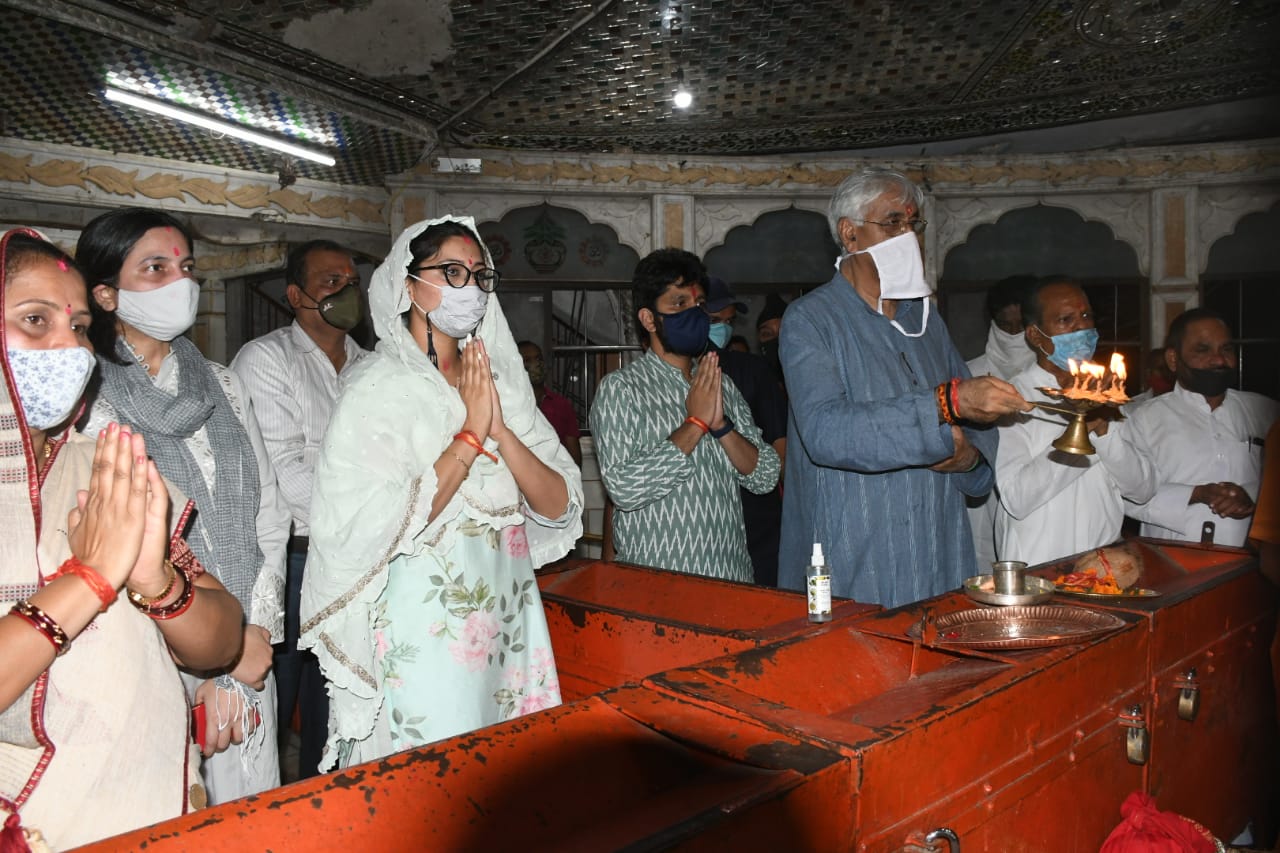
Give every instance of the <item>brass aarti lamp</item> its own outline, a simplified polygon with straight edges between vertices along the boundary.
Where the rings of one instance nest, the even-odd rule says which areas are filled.
[[[1039,391],[1061,403],[1057,405],[1041,402],[1033,403],[1043,409],[1067,415],[1070,419],[1062,436],[1051,443],[1053,448],[1074,455],[1094,455],[1097,451],[1089,439],[1086,413],[1103,406],[1118,406],[1129,401],[1123,385],[1127,374],[1123,359],[1118,353],[1113,353],[1109,368],[1088,362],[1077,362],[1073,359],[1068,360],[1073,381],[1065,388],[1038,387]]]

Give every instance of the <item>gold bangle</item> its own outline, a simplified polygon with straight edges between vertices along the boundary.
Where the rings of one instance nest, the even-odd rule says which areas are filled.
[[[131,603],[140,608],[148,608],[168,597],[172,592],[178,576],[172,561],[166,558],[163,562],[163,566],[168,576],[168,580],[162,592],[154,596],[144,596],[131,589],[127,590],[127,596]]]
[[[447,452],[463,467],[464,471],[469,473],[470,467],[468,463],[460,456],[451,450]]]

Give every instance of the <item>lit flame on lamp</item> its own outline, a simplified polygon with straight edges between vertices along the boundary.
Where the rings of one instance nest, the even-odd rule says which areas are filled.
[[[1112,354],[1109,367],[1090,362],[1068,359],[1068,364],[1072,379],[1070,384],[1063,389],[1063,396],[1073,399],[1089,400],[1104,403],[1123,403],[1129,400],[1125,388],[1127,370],[1122,356],[1118,353]]]

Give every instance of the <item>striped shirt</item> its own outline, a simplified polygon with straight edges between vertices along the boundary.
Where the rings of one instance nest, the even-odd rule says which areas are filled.
[[[751,582],[752,574],[738,485],[760,495],[773,489],[781,466],[776,453],[763,439],[741,394],[728,377],[722,377],[723,409],[737,431],[760,450],[757,465],[749,475],[739,474],[718,441],[704,436],[688,456],[668,439],[687,416],[685,401],[691,387],[680,370],[648,351],[641,359],[603,378],[589,416],[602,478],[615,507],[613,522],[617,560],[694,574]]]
[[[230,365],[250,397],[283,496],[294,520],[294,535],[308,535],[313,471],[340,386],[340,379],[366,352],[349,337],[345,338],[346,360],[340,375],[334,368],[329,358],[296,322],[245,343]]]

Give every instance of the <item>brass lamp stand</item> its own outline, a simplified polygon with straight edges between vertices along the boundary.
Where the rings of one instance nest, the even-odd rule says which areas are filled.
[[[1063,452],[1075,455],[1095,455],[1096,450],[1089,438],[1086,414],[1094,409],[1107,405],[1118,405],[1119,401],[1115,404],[1093,400],[1069,397],[1060,389],[1040,387],[1037,390],[1059,401],[1062,405],[1056,405],[1034,401],[1034,405],[1046,410],[1066,415],[1070,418],[1062,436],[1052,442],[1052,447]],[[1118,417],[1123,420],[1123,413]]]

